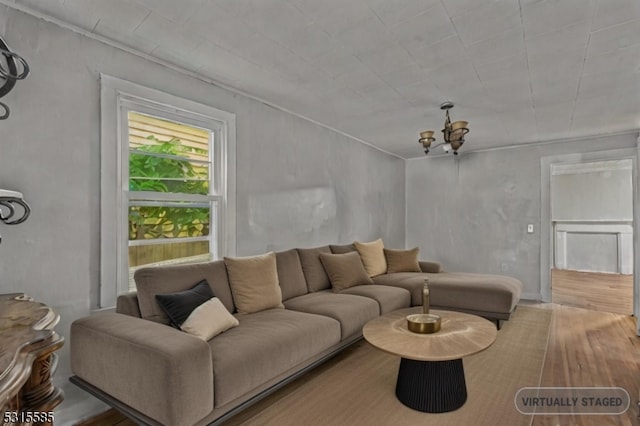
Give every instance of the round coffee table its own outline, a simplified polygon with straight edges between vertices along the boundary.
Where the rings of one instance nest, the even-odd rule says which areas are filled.
[[[474,315],[451,311],[430,310],[431,314],[441,315],[442,321],[441,330],[432,334],[418,334],[408,330],[406,316],[422,312],[422,306],[391,312],[368,322],[363,329],[364,338],[376,348],[401,357],[396,387],[396,395],[401,402],[410,408],[424,412],[437,413],[452,411],[462,406],[467,398],[467,393],[462,358],[479,352],[487,348],[495,341],[497,334],[496,325],[487,320]]]

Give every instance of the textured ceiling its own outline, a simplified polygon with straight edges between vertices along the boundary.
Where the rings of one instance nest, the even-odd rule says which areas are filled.
[[[423,156],[417,141],[420,130],[440,130],[445,117],[438,105],[445,100],[455,101],[451,119],[469,121],[471,130],[461,151],[616,132],[640,128],[640,0],[166,0],[12,0],[4,4],[37,11],[218,81],[406,158]]]

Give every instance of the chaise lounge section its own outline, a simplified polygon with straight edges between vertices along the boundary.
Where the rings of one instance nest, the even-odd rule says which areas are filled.
[[[260,257],[259,261],[270,269],[258,271],[259,281],[275,276],[278,298],[273,306],[246,313],[238,288],[238,270],[231,267],[229,259],[201,264],[142,268],[135,273],[137,291],[119,297],[116,313],[89,316],[73,322],[71,330],[71,365],[74,375],[71,381],[115,407],[139,423],[157,425],[195,425],[218,424],[329,358],[361,338],[363,326],[370,320],[390,311],[422,304],[421,293],[424,279],[428,278],[434,307],[477,313],[494,320],[508,319],[520,297],[521,283],[508,277],[441,272],[440,265],[434,262],[420,262],[419,271],[385,273],[370,277],[365,267],[366,255],[354,253],[353,245],[288,250]],[[223,307],[224,314],[235,319],[236,325],[208,340],[189,334],[169,325],[173,321],[162,308],[156,296],[188,293],[204,281]],[[341,278],[353,278],[353,265],[359,274],[343,289]],[[249,269],[254,258],[245,258]],[[338,270],[328,266],[333,263],[338,264]]]
[[[494,321],[500,329],[501,321],[508,320],[519,302],[522,290],[522,283],[516,278],[500,275],[448,272],[443,271],[440,263],[431,261],[418,261],[419,268],[422,273],[410,272],[396,272],[380,274],[372,277],[374,284],[403,288],[409,291],[411,295],[411,306],[419,306],[422,302],[422,289],[426,278],[429,286],[431,307],[435,309],[452,310],[478,315]],[[331,253],[349,253],[357,250],[354,244],[334,245],[330,246]]]
[[[508,320],[519,302],[522,286],[520,281],[512,277],[496,275],[449,272],[426,272],[433,269],[424,267],[425,273],[418,276],[413,273],[397,273],[381,275],[373,278],[376,284],[403,288],[410,291],[413,306],[420,305],[422,296],[421,292],[425,277],[429,282],[431,307],[435,309],[453,310],[477,315],[492,320],[500,327],[501,321]]]

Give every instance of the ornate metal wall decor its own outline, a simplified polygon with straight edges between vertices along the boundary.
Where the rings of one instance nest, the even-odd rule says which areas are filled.
[[[23,198],[23,195],[19,192],[0,189],[0,221],[8,225],[16,225],[26,221],[30,214],[31,210],[29,206]],[[0,235],[0,244],[2,240]]]
[[[19,55],[9,49],[2,37],[0,37],[0,98],[9,93],[13,88],[18,80],[24,80],[29,74],[30,70],[26,61]],[[10,114],[10,108],[4,103],[0,101],[0,120],[4,120],[8,118]]]

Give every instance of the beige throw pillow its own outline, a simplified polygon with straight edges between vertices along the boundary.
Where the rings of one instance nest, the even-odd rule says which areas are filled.
[[[387,272],[387,265],[384,253],[384,247],[382,239],[379,239],[372,242],[365,243],[359,242],[353,242],[362,259],[365,268],[370,277],[371,277],[383,274]]]
[[[232,258],[224,256],[224,261],[227,269],[231,291],[238,313],[244,314],[256,312],[272,308],[284,308],[282,301],[282,295],[278,279],[275,253],[271,252],[266,254],[257,256]]]
[[[357,252],[342,254],[331,254],[321,253],[320,258],[329,278],[334,291],[338,292],[347,288],[359,285],[368,284],[373,284],[373,282],[365,270],[360,257]]]
[[[231,328],[239,325],[239,321],[231,315],[218,298],[214,297],[196,308],[189,316],[181,326],[181,330],[207,341],[219,334]]]
[[[421,270],[418,259],[419,247],[414,248],[409,250],[383,249],[387,264],[387,273],[404,272],[421,272]]]

